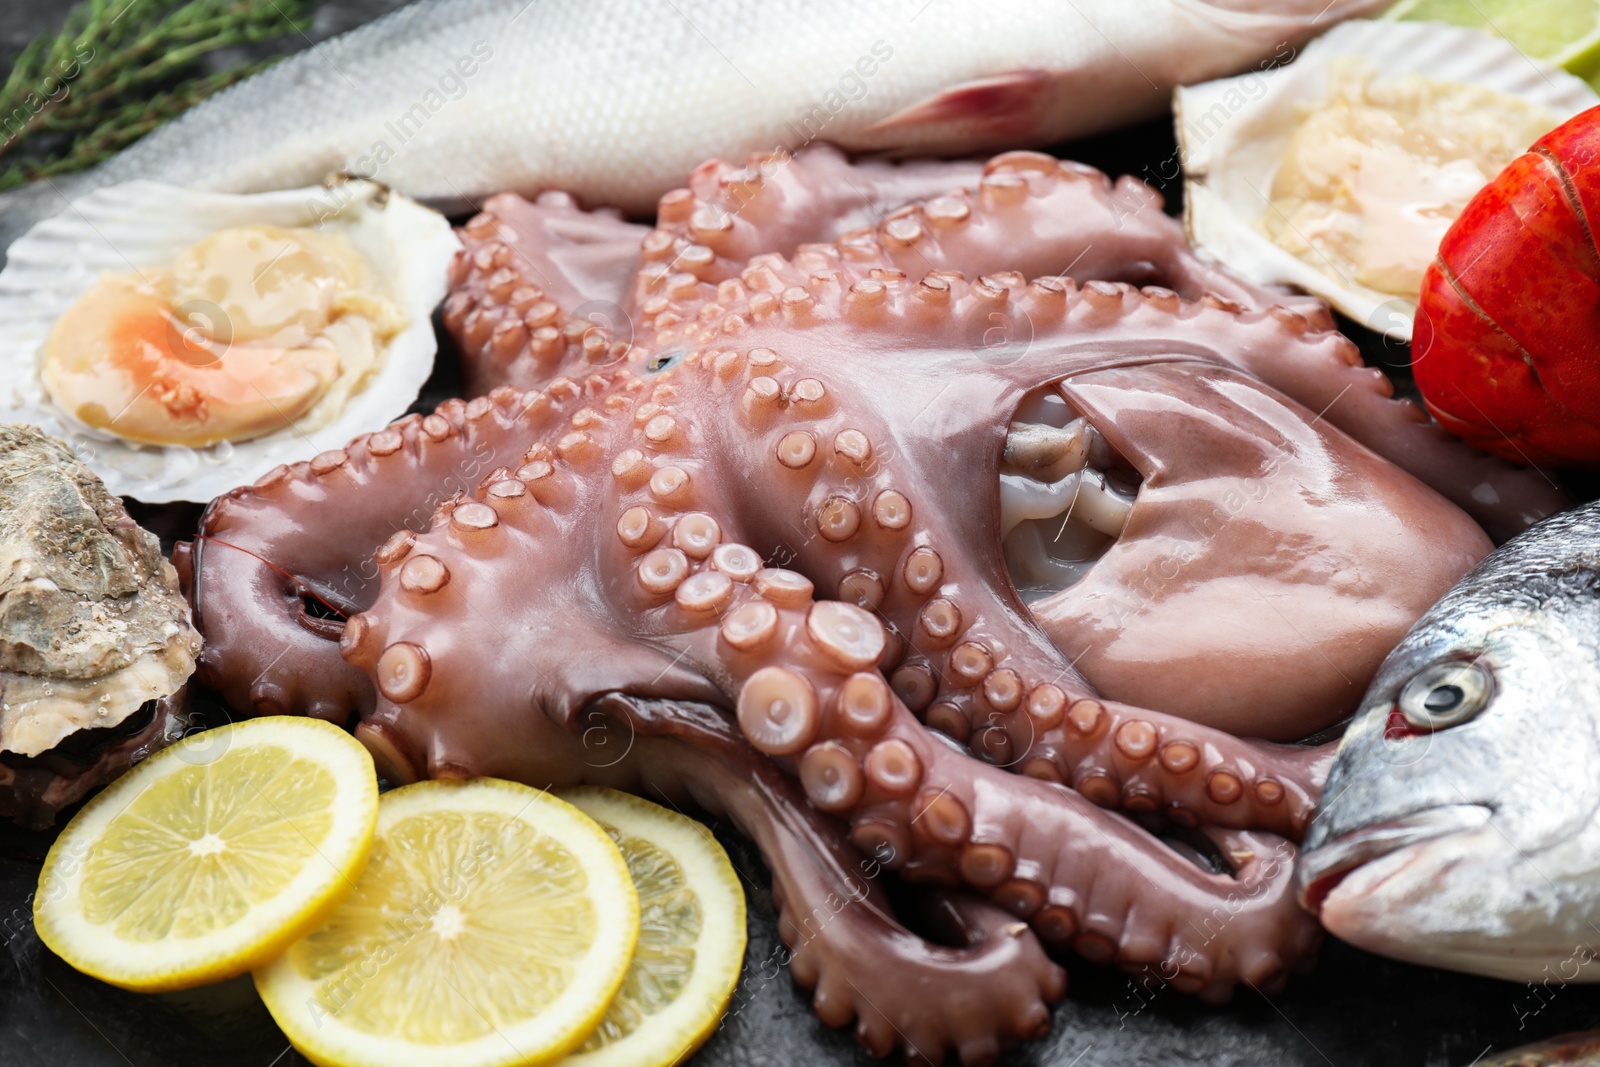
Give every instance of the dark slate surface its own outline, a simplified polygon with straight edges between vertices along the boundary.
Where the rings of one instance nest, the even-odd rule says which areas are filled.
[[[1216,1011],[1161,986],[1070,960],[1070,997],[1055,1009],[1052,1034],[1007,1055],[1004,1067],[1259,1067],[1452,1067],[1566,1031],[1600,1026],[1600,990],[1551,982],[1536,988],[1393,963],[1330,941],[1316,970],[1274,1001],[1244,989],[1232,1005]],[[306,1063],[289,1045],[258,1000],[247,978],[181,994],[145,995],[124,992],[79,974],[44,948],[33,931],[29,903],[49,837],[0,826],[0,1062],[11,1067],[156,1067],[289,1067]],[[848,1031],[829,1031],[812,1016],[807,998],[778,966],[784,956],[759,855],[745,840],[720,827],[718,833],[744,877],[751,907],[745,978],[724,1026],[692,1061],[694,1067],[841,1067],[875,1062],[855,1047]],[[1170,199],[1179,191],[1163,179],[1175,151],[1165,122],[1059,150],[1112,171],[1133,173],[1162,186]],[[4,65],[33,34],[63,18],[66,4],[0,3],[0,61]],[[331,0],[320,7],[310,39],[320,40],[400,5],[390,0]],[[1368,358],[1394,371],[1404,367],[1406,352],[1357,330]],[[141,508],[140,519],[170,537],[195,521],[194,509],[153,513]],[[306,39],[287,34],[280,50],[305,47]],[[449,394],[448,381],[429,383],[434,398]],[[245,58],[236,53],[216,58],[219,64]]]

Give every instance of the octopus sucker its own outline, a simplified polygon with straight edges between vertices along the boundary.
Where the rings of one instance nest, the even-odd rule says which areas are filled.
[[[969,1054],[1038,1032],[1043,1005],[1064,989],[1042,946],[1125,967],[1162,964],[1198,997],[1220,1001],[1241,980],[1274,987],[1315,952],[1316,927],[1292,896],[1289,871],[1332,751],[1289,744],[1347,716],[1389,645],[1492,545],[1476,518],[1514,526],[1537,477],[1500,469],[1501,503],[1462,510],[1463,487],[1414,455],[1462,455],[1388,400],[1319,304],[1253,285],[1193,255],[1149,188],[1028,153],[981,166],[850,164],[828,149],[807,149],[776,170],[708,163],[647,229],[552,198],[495,197],[465,230],[446,316],[479,395],[352,442],[331,475],[302,463],[215,501],[184,561],[207,640],[204,679],[243,712],[271,707],[348,721],[395,776],[490,774],[548,786],[587,781],[657,792],[727,815],[756,841],[772,868],[797,976],[828,1023],[856,1023],[868,1048]],[[548,300],[573,322],[614,310],[603,351],[587,328],[508,354],[473,319]],[[880,878],[947,896],[967,919],[958,949],[930,947],[893,914]],[[336,591],[347,619],[307,623],[307,589]],[[825,924],[807,921],[831,896],[851,902]]]
[[[157,537],[139,527],[98,479],[64,444],[30,427],[0,424],[0,813],[35,827],[48,826],[59,812],[181,732],[182,691],[195,666],[201,643],[172,565],[163,558]]]

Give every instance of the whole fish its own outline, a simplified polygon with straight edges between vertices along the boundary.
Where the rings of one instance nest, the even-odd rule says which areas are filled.
[[[443,208],[464,210],[494,191],[564,188],[588,202],[642,212],[703,160],[828,141],[849,150],[954,154],[1046,143],[1108,129],[1161,112],[1174,86],[1289,60],[1300,42],[1347,17],[1384,7],[1386,0],[766,0],[438,0],[417,3],[307,50],[219,94],[85,175],[42,182],[0,197],[0,248],[78,195],[107,184],[143,178],[231,193],[313,185],[335,170],[364,175]]]
[[[1355,945],[1394,958],[1512,980],[1551,983],[1600,980],[1600,967],[1587,966],[1600,955],[1600,502],[1548,518],[1488,556],[1421,618],[1381,667],[1341,744],[1301,858],[1301,899],[1333,934]]]

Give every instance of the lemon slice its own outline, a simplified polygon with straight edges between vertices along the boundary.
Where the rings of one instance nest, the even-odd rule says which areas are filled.
[[[579,1051],[563,1061],[561,1067],[666,1067],[684,1060],[714,1032],[738,981],[747,938],[744,893],[727,855],[702,824],[639,798],[604,788],[582,787],[559,794],[600,823],[622,851],[640,898],[641,928],[631,967],[606,1016]]]
[[[639,930],[638,900],[621,853],[594,820],[543,790],[482,777],[468,781],[427,781],[395,790],[382,797],[372,855],[355,888],[319,926],[255,975],[256,987],[276,1021],[304,1056],[325,1067],[373,1067],[527,1065],[549,1063],[577,1047],[600,1021],[627,970]]]
[[[1562,68],[1600,87],[1600,0],[1402,0],[1384,13],[1384,18],[1411,21],[1436,21],[1480,30],[1507,39],[1526,55]]]
[[[354,882],[372,842],[378,807],[375,768],[364,747],[337,727],[317,719],[266,716],[198,734],[149,758],[103,791],[76,815],[52,846],[43,867],[34,905],[35,925],[44,944],[81,971],[124,988],[151,991],[186,988],[243,973],[271,959],[308,930]]]

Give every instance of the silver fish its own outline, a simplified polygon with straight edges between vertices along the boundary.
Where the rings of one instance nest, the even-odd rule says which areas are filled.
[[[1424,615],[1382,665],[1341,745],[1300,860],[1301,900],[1333,934],[1357,946],[1394,958],[1512,980],[1569,982],[1600,980],[1600,967],[1587,966],[1600,954],[1600,502],[1548,518],[1487,557]]]
[[[852,151],[954,154],[1051,142],[1108,129],[1161,112],[1174,87],[1289,59],[1299,43],[1346,17],[1382,8],[1389,0],[945,0],[671,0],[440,0],[417,3],[299,54],[203,103],[84,176],[42,182],[0,197],[0,248],[78,195],[112,183],[147,178],[216,191],[254,192],[314,184],[337,170],[369,176],[443,209],[464,209],[497,190],[567,189],[588,202],[642,212],[702,161],[827,141]]]

